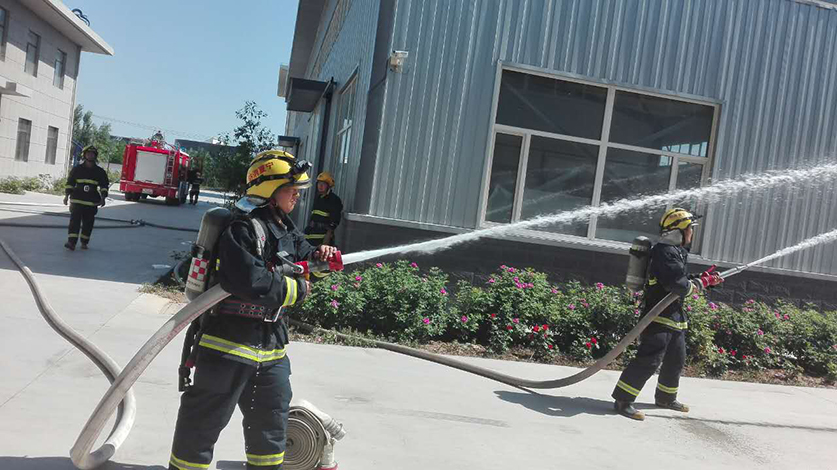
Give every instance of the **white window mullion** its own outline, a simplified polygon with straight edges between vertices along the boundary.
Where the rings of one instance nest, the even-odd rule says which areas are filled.
[[[512,222],[516,222],[520,220],[520,216],[521,214],[526,172],[527,168],[531,136],[530,134],[524,134],[521,149],[521,153],[519,161],[518,172],[513,207]]]
[[[609,87],[606,101],[604,119],[603,118],[602,141],[599,150],[592,201],[592,206],[599,206],[601,199],[601,195],[608,144],[613,111],[615,100],[615,87]],[[597,217],[592,215],[588,227],[588,238],[592,239],[595,238],[597,223]]]

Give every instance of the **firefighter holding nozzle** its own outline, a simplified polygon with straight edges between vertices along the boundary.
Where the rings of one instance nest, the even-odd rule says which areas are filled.
[[[683,309],[683,300],[694,292],[703,291],[724,282],[713,267],[697,276],[689,275],[687,264],[688,255],[697,221],[699,217],[682,208],[675,208],[666,212],[660,222],[660,240],[651,247],[647,278],[644,287],[644,300],[642,315],[646,314],[672,291],[681,297],[668,307],[641,333],[638,353],[623,372],[612,393],[616,409],[620,414],[636,420],[643,420],[645,415],[634,407],[634,402],[647,380],[660,368],[660,372],[655,395],[655,402],[657,406],[681,412],[688,412],[690,408],[677,400],[680,378],[686,356],[685,333],[688,327],[687,316]]]
[[[336,251],[334,247],[323,245],[315,249],[288,217],[299,199],[301,190],[312,185],[308,173],[311,164],[281,150],[268,150],[256,156],[248,169],[246,195],[236,203],[232,221],[222,233],[217,243],[209,284],[218,283],[232,295],[203,315],[193,345],[184,348],[184,357],[188,355],[185,392],[181,397],[169,468],[183,470],[205,470],[212,461],[214,446],[222,429],[227,425],[236,406],[242,411],[247,468],[263,470],[281,469],[284,461],[287,424],[292,393],[290,381],[291,370],[285,347],[289,341],[284,308],[302,303],[311,288],[305,277],[285,276],[280,268],[284,265],[301,261],[329,259]],[[194,384],[188,378],[190,365],[195,365]]]

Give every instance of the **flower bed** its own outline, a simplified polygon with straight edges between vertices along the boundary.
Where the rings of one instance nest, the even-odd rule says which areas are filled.
[[[550,284],[543,273],[503,266],[481,286],[461,281],[451,288],[446,274],[436,268],[423,271],[414,263],[400,261],[394,264],[379,264],[350,272],[333,273],[314,285],[310,297],[294,314],[303,321],[326,328],[359,331],[401,343],[425,344],[431,341],[453,341],[480,345],[501,356],[512,348],[527,348],[533,352],[534,359],[550,363],[558,355],[582,362],[598,359],[609,351],[635,326],[640,314],[641,293],[631,292],[624,287],[602,285],[584,286],[575,282],[559,285]],[[739,308],[709,301],[702,294],[688,297],[685,307],[690,318],[687,342],[689,367],[712,376],[721,376],[727,371],[755,371],[781,368],[790,376],[801,374],[837,381],[837,312],[822,312],[781,302],[773,306],[751,301]],[[624,362],[636,353],[634,344],[620,358]]]

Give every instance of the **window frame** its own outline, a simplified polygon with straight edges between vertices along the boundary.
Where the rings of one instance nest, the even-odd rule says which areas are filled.
[[[60,136],[60,132],[59,128],[52,126],[47,126],[47,139],[44,164],[55,165],[57,158],[57,148],[58,140]],[[55,137],[54,142],[51,142],[50,132],[54,129],[55,131]]]
[[[26,42],[26,47],[24,61],[24,72],[37,78],[38,76],[42,37],[38,34],[31,30],[28,30]],[[37,39],[35,46],[33,71],[27,71],[28,62],[29,48],[31,44],[30,39],[30,35],[34,35]]]
[[[67,58],[67,54],[60,49],[56,49],[56,56],[54,62],[54,69],[53,86],[54,86],[62,90],[64,89],[64,85],[66,73]],[[58,73],[57,64],[59,63],[61,64],[61,68],[60,75]],[[56,84],[56,80],[60,81]],[[59,62],[59,57],[61,60]]]
[[[336,119],[334,123],[334,135],[332,152],[335,172],[334,177],[339,179],[340,183],[345,183],[346,168],[349,164],[349,159],[352,143],[352,133],[355,121],[354,116],[356,108],[357,89],[358,81],[358,74],[356,69],[337,92],[338,98],[336,101]],[[344,127],[342,124],[346,115],[352,115],[351,124]],[[343,147],[342,139],[348,132],[348,139],[346,143],[346,147]],[[348,114],[344,114],[344,103],[348,105],[347,108]]]
[[[16,136],[16,147],[14,160],[20,162],[29,162],[29,153],[31,146],[33,124],[31,120],[19,117]],[[21,125],[24,121],[28,123],[27,139],[24,147],[21,140]]]
[[[703,164],[700,182],[701,187],[706,185],[714,162],[721,102],[701,97],[678,93],[668,94],[642,87],[595,79],[519,64],[498,61],[496,71],[491,115],[477,224],[480,229],[506,225],[486,220],[488,192],[496,138],[497,133],[520,135],[524,138],[519,165],[512,214],[512,223],[520,221],[525,183],[525,175],[529,157],[529,145],[531,135],[597,146],[599,150],[591,207],[600,205],[608,149],[612,148],[670,157],[672,161],[668,191],[675,191],[680,162]],[[607,88],[607,94],[601,139],[592,139],[512,126],[497,123],[498,104],[503,71],[523,73],[559,80]],[[610,137],[616,94],[620,91],[657,97],[669,100],[713,107],[712,121],[706,157],[611,142]],[[601,244],[629,244],[625,242],[595,237],[599,217],[594,216],[589,219],[587,235],[583,237],[549,232],[533,229],[519,229],[520,234],[559,241],[583,242]],[[699,253],[702,237],[697,237],[693,252]]]
[[[1,34],[0,32],[0,61],[5,61],[6,55],[6,50],[8,37],[9,23],[9,12],[6,8],[0,7],[0,9],[3,13],[3,20],[0,24],[3,29]]]

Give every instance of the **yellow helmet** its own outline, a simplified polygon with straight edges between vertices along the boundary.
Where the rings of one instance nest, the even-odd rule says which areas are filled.
[[[301,188],[311,187],[311,180],[307,173],[311,166],[306,160],[297,161],[292,154],[279,150],[270,150],[259,153],[251,163],[247,173],[247,186],[246,195],[251,196],[257,196],[268,200],[277,189],[289,184]]]
[[[685,209],[681,208],[674,208],[667,211],[662,218],[660,222],[660,227],[661,233],[677,230],[685,230],[687,227],[697,225],[697,220],[703,216],[696,216]]]
[[[330,188],[334,188],[335,182],[333,176],[328,172],[322,172],[318,175],[317,180],[319,182],[324,182],[328,184]]]

